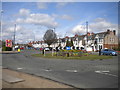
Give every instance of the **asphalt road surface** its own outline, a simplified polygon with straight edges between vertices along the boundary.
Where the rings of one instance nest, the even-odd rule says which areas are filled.
[[[89,60],[89,57],[88,60],[69,60],[53,59],[49,59],[37,57],[32,57],[31,54],[36,53],[40,53],[40,51],[30,50],[26,50],[22,52],[17,54],[3,54],[2,57],[2,63],[4,68],[8,68],[19,71],[31,74],[38,76],[40,76],[63,83],[79,88],[118,88],[118,57],[116,56],[112,58],[114,59],[100,60]]]

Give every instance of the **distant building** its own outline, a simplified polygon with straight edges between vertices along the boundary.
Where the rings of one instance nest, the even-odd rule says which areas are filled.
[[[66,46],[67,39],[69,42],[72,38],[73,44],[72,50],[73,49],[85,49],[89,51],[97,51],[101,49],[106,48],[112,49],[116,47],[118,47],[118,38],[116,34],[116,31],[115,30],[111,31],[112,30],[106,30],[108,31],[97,33],[92,33],[94,32],[90,33],[89,32],[85,35],[76,35],[78,34],[74,35],[76,36],[70,37],[67,36],[63,38],[59,38],[57,42],[52,44],[51,46],[50,44],[50,47],[55,47],[53,48],[57,47],[61,47],[59,48],[64,49]],[[48,46],[45,42],[44,44],[44,41],[35,41],[31,42],[28,44],[34,47],[38,47],[41,48],[48,47]]]

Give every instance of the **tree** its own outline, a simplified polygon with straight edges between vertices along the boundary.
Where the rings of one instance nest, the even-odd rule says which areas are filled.
[[[66,47],[70,46],[69,47],[73,46],[73,42],[72,38],[70,42],[67,38]]]
[[[45,33],[43,38],[44,42],[48,44],[49,47],[52,43],[58,42],[57,41],[57,36],[55,32],[52,30],[50,29],[45,32],[47,33]]]
[[[66,47],[70,46],[69,43],[68,38],[66,42]]]
[[[73,39],[71,39],[71,46],[73,46]]]

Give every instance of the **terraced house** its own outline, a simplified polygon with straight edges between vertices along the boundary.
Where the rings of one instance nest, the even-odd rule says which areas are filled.
[[[72,40],[73,42],[73,46],[71,46],[71,49],[86,49],[88,51],[97,51],[101,49],[106,48],[112,49],[116,47],[118,47],[118,38],[116,34],[116,30],[106,30],[108,31],[97,33],[92,33],[94,32],[90,33],[89,32],[85,35],[76,35],[78,34],[74,35],[76,36],[70,37],[67,36],[63,38],[59,38],[56,43],[54,43],[49,47],[55,47],[53,48],[57,47],[60,47],[60,49],[65,49],[67,40],[70,41]],[[47,43],[46,45],[43,40],[41,44],[41,41],[37,41],[29,44],[33,44],[31,45],[36,46],[40,48],[45,47],[47,47]]]
[[[75,35],[74,39],[75,38],[76,38],[76,42],[78,42],[78,45],[76,44],[77,45],[73,44],[76,46],[80,47],[81,49],[81,47],[85,48],[89,51],[97,51],[101,49],[106,48],[112,49],[116,47],[118,47],[118,38],[116,34],[116,31],[115,30],[111,31],[112,30],[107,30],[106,32],[94,33],[89,33],[89,32],[85,35],[80,35],[82,36]]]

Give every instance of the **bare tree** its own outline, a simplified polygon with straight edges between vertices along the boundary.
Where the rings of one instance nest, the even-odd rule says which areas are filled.
[[[53,30],[49,29],[49,31],[48,29],[44,35],[43,40],[46,41],[44,42],[48,44],[49,47],[51,44],[56,42],[57,40],[57,35],[56,34]]]

